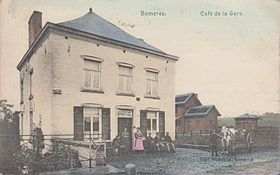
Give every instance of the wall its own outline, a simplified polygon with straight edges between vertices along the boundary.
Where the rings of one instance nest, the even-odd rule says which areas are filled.
[[[116,107],[119,105],[130,105],[134,107],[133,126],[140,126],[140,111],[149,107],[156,108],[165,112],[166,127],[165,130],[169,132],[174,139],[175,133],[175,122],[174,118],[175,110],[174,108],[175,104],[174,100],[175,94],[175,61],[162,58],[149,54],[144,54],[141,52],[124,48],[112,46],[104,43],[91,40],[78,40],[73,36],[68,35],[67,40],[62,33],[50,34],[51,51],[50,49],[50,57],[52,61],[52,75],[53,87],[62,90],[62,95],[52,95],[52,106],[53,134],[73,134],[73,106],[79,106],[84,103],[95,103],[100,104],[107,108],[111,108],[111,132],[114,134],[110,137],[114,137],[117,131]],[[104,60],[101,64],[101,88],[105,94],[85,92],[81,92],[80,90],[84,83],[84,62],[80,55],[90,55],[98,57]],[[117,62],[124,62],[129,63],[135,66],[133,70],[133,80],[135,97],[121,96],[116,95],[118,87],[118,69]],[[146,85],[146,79],[145,66],[159,70],[159,92],[160,100],[156,99],[144,98]],[[140,101],[136,101],[136,97],[140,97]]]
[[[181,117],[180,121],[177,122],[178,124],[179,125],[175,127],[177,127],[181,126],[179,130],[178,129],[178,133],[183,133],[187,131],[187,129],[184,124],[185,122],[185,117],[183,117],[185,112],[192,107],[196,107],[202,104],[200,102],[193,94],[190,99],[184,104],[176,105],[176,116],[177,118]]]
[[[210,129],[215,130],[217,129],[218,124],[217,115],[215,111],[213,110],[211,110],[207,116],[199,117],[195,118],[186,118],[185,124],[186,130],[186,132],[190,131],[195,132],[205,131],[209,131]],[[187,122],[190,121],[189,128],[188,130],[188,126]],[[196,126],[196,121],[200,122],[199,123],[198,126]],[[210,122],[210,121],[212,121],[212,127]]]
[[[50,134],[51,132],[52,123],[49,117],[51,116],[51,88],[52,84],[51,67],[51,60],[48,53],[50,46],[49,40],[46,35],[45,41],[43,43],[30,58],[29,61],[26,61],[20,70],[20,78],[23,82],[23,100],[21,104],[21,109],[23,113],[23,129],[20,133],[30,135],[30,111],[33,111],[33,120],[36,126],[38,125],[40,120],[42,123],[42,129],[44,134]],[[30,95],[30,71],[33,70],[32,77],[32,94],[33,98],[31,100],[29,99]]]
[[[245,129],[246,130],[252,130],[257,128],[257,120],[248,120],[244,119],[246,120],[236,120],[235,122],[235,126],[241,128]]]

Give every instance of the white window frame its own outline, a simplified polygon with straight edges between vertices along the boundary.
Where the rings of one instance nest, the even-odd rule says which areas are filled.
[[[23,103],[24,99],[23,92],[24,94],[24,80],[25,79],[21,78],[20,83],[20,99],[21,101],[19,102]]]
[[[99,60],[88,59],[84,59],[85,68],[84,69],[84,88],[88,89],[97,90],[101,90],[101,61]],[[86,61],[93,62],[98,64],[98,68],[100,69],[96,70],[88,66],[87,67]],[[94,87],[94,83],[93,76],[94,78],[94,73],[98,73],[98,87]],[[90,74],[90,84],[89,82],[90,86],[89,87],[85,85],[88,83],[86,82],[87,80],[86,75],[89,70]]]
[[[118,93],[125,94],[133,94],[134,85],[133,84],[133,70],[134,66],[127,63],[117,63],[118,65]],[[121,75],[122,77],[131,78],[131,90],[129,93],[125,87],[126,84],[123,85],[124,89],[120,89],[120,79]],[[131,75],[129,75],[121,74],[119,69],[121,68],[124,68],[131,69]],[[125,83],[125,81],[122,82]]]
[[[96,107],[85,106],[83,111],[83,115],[84,119],[83,126],[84,130],[85,138],[89,138],[90,137],[89,133],[90,135],[91,133],[91,138],[96,139],[101,139],[102,129],[102,108]],[[99,122],[99,129],[98,133],[94,133],[93,128],[93,121],[95,117],[98,118]],[[93,108],[98,109],[98,114],[87,114],[86,112],[86,108]],[[85,131],[85,118],[88,117],[90,118],[90,131]]]
[[[147,111],[147,123],[149,119],[150,121],[150,127],[149,129],[147,125],[147,134],[151,133],[151,136],[154,137],[155,137],[157,132],[159,132],[159,112],[157,111]],[[153,126],[153,119],[156,119],[156,130],[152,130]],[[149,113],[153,113],[156,115],[152,117],[153,116],[149,115]]]
[[[158,99],[159,95],[159,71],[155,69],[151,68],[145,68],[146,72],[146,80],[145,84],[146,82],[145,96],[148,97],[157,97]],[[152,73],[155,74],[156,78],[155,80],[148,77],[148,73]],[[155,91],[154,93],[154,88],[152,87],[156,86]],[[149,90],[148,88],[148,84],[150,84]]]

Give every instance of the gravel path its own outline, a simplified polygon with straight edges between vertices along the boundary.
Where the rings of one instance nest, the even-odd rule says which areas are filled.
[[[161,171],[161,174],[169,175],[196,174],[255,174],[278,174],[278,154],[277,150],[272,150],[262,151],[233,156],[224,155],[216,157],[211,157],[210,153],[208,152],[192,149],[178,148],[175,154],[170,153],[160,154],[132,154],[121,157],[115,157],[110,160],[109,164],[113,166],[118,168],[123,169],[125,165],[131,163],[135,164],[138,172],[157,172]]]

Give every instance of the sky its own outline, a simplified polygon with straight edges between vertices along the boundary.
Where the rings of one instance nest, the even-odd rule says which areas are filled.
[[[0,0],[0,99],[6,99],[18,109],[19,105],[19,73],[15,68],[28,48],[28,19],[34,10],[41,11],[43,15],[43,25],[48,21],[57,23],[80,17],[88,12],[89,7],[92,7],[94,12],[129,33],[166,52],[181,57],[176,64],[176,73],[175,78],[176,94],[195,92],[203,104],[208,105],[214,104],[224,117],[235,117],[244,113],[261,114],[265,112],[279,112],[279,69],[279,34],[280,18],[279,1],[271,0],[264,1],[259,0],[157,0],[55,0]],[[166,16],[141,16],[141,11],[164,12]],[[239,12],[240,16],[229,16],[230,11]],[[228,16],[214,16],[215,12],[222,14],[226,12]],[[212,12],[213,16],[201,16],[209,12]]]

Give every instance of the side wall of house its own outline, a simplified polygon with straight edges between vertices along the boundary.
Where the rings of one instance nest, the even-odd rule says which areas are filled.
[[[40,121],[42,125],[42,130],[44,134],[51,134],[52,121],[50,117],[51,115],[51,88],[52,84],[51,75],[51,61],[48,56],[49,44],[49,39],[45,38],[44,42],[42,44],[33,54],[29,60],[25,62],[20,70],[20,80],[23,86],[23,97],[21,101],[21,109],[22,113],[21,124],[21,134],[25,134],[29,135],[30,133],[32,121],[33,119],[34,126],[38,126]]]
[[[246,120],[239,120],[235,121],[235,126],[239,128],[242,128],[246,130],[252,130],[257,128],[257,120],[248,120],[244,119]]]
[[[137,127],[140,126],[140,110],[145,110],[148,108],[154,108],[165,112],[165,131],[169,131],[174,139],[175,133],[175,104],[174,100],[175,94],[175,61],[157,57],[150,54],[144,54],[138,51],[119,47],[115,47],[101,42],[93,41],[87,41],[74,38],[71,35],[66,37],[60,34],[51,34],[50,38],[52,45],[52,55],[51,55],[53,74],[53,87],[61,90],[62,94],[52,95],[52,104],[53,134],[73,134],[74,123],[73,122],[73,106],[80,106],[85,103],[93,103],[102,105],[105,108],[110,108],[111,118],[111,138],[117,134],[117,119],[116,110],[119,105],[128,105],[133,107],[133,126]],[[84,82],[84,61],[81,55],[89,55],[104,59],[101,63],[101,88],[104,93],[81,92]],[[118,88],[118,67],[117,62],[123,62],[128,63],[134,66],[133,71],[133,92],[136,97],[116,95]],[[154,68],[159,71],[159,95],[160,99],[145,98],[146,82],[146,73],[145,68]],[[135,100],[137,96],[141,101]]]
[[[184,127],[185,121],[185,117],[183,117],[185,112],[192,107],[196,107],[202,104],[198,101],[197,97],[193,96],[184,104],[178,105],[176,105],[176,117],[181,117],[180,122],[177,122],[177,126],[178,125],[177,127],[176,125],[178,133],[183,133],[187,131],[187,127],[185,125]]]
[[[209,131],[210,129],[214,130],[218,129],[217,128],[218,123],[217,116],[216,112],[212,110],[212,112],[211,110],[207,116],[206,116],[194,118],[190,118],[185,120],[185,123],[186,131],[193,131],[197,132],[204,131]]]

